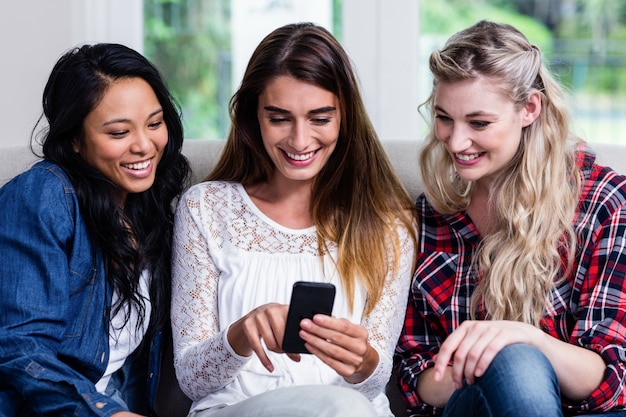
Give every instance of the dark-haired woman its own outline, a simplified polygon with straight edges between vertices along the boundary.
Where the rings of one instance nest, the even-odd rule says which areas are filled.
[[[73,49],[62,56],[53,68],[43,94],[43,114],[48,124],[40,139],[44,159],[0,188],[0,255],[0,305],[0,414],[4,416],[129,416],[147,412],[148,372],[138,373],[138,352],[148,352],[169,310],[171,236],[173,219],[171,204],[182,190],[190,168],[181,153],[183,135],[179,112],[157,69],[137,52],[118,44],[96,44]],[[154,348],[148,356],[154,359]]]

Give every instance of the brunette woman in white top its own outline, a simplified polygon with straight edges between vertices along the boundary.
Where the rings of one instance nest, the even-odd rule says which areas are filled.
[[[365,111],[350,60],[336,39],[326,30],[310,23],[283,26],[268,35],[255,50],[238,91],[231,100],[232,127],[221,160],[205,182],[190,188],[178,205],[175,225],[172,318],[176,371],[182,389],[194,402],[189,416],[344,416],[391,415],[384,389],[391,372],[393,351],[401,329],[415,255],[415,234],[412,202],[391,167]],[[302,321],[300,334],[311,354],[285,354],[281,347],[292,286],[295,281],[331,282],[337,290],[332,316],[320,315]]]

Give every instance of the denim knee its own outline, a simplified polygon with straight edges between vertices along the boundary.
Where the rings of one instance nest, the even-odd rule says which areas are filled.
[[[464,383],[463,387],[454,393],[444,411],[444,416],[502,416],[562,416],[560,393],[557,377],[548,359],[538,350],[528,345],[522,344],[514,344],[506,347],[498,353],[483,376],[476,379],[475,383],[471,385]]]

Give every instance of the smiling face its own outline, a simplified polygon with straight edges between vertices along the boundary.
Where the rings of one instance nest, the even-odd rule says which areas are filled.
[[[85,162],[102,173],[118,187],[120,201],[122,205],[128,193],[137,193],[145,191],[151,187],[155,179],[156,169],[168,140],[168,131],[164,121],[162,108],[154,92],[148,83],[140,78],[123,78],[112,83],[105,92],[101,100],[86,117],[83,123],[84,139],[74,142],[74,149]]]
[[[479,77],[475,79],[456,82],[438,82],[435,87],[433,104],[435,112],[435,134],[438,140],[443,142],[454,161],[457,172],[462,179],[488,186],[493,178],[511,161],[518,149],[521,140],[522,128],[529,125],[538,117],[541,107],[540,97],[538,91],[532,94],[525,106],[518,108],[512,100],[496,89],[494,81],[487,78]]]
[[[338,98],[332,93],[313,84],[287,76],[280,76],[270,82],[259,96],[257,114],[264,147],[276,168],[275,174],[271,181],[312,181],[324,166],[334,150],[338,139],[341,121]]]

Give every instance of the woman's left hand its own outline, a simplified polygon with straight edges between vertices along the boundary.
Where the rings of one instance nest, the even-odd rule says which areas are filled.
[[[368,342],[368,333],[364,326],[355,324],[344,318],[338,318],[319,314],[314,316],[312,320],[304,319],[301,323],[300,337],[305,341],[308,350],[329,366],[350,383],[359,383],[368,378],[374,371],[378,363],[378,354]]]
[[[442,345],[435,360],[434,379],[437,381],[442,379],[448,365],[452,360],[452,379],[456,390],[461,387],[464,379],[469,384],[473,384],[475,378],[482,376],[499,351],[508,345],[516,343],[523,343],[536,346],[537,342],[544,339],[543,331],[529,324],[512,321],[479,321],[467,320],[448,336]]]

